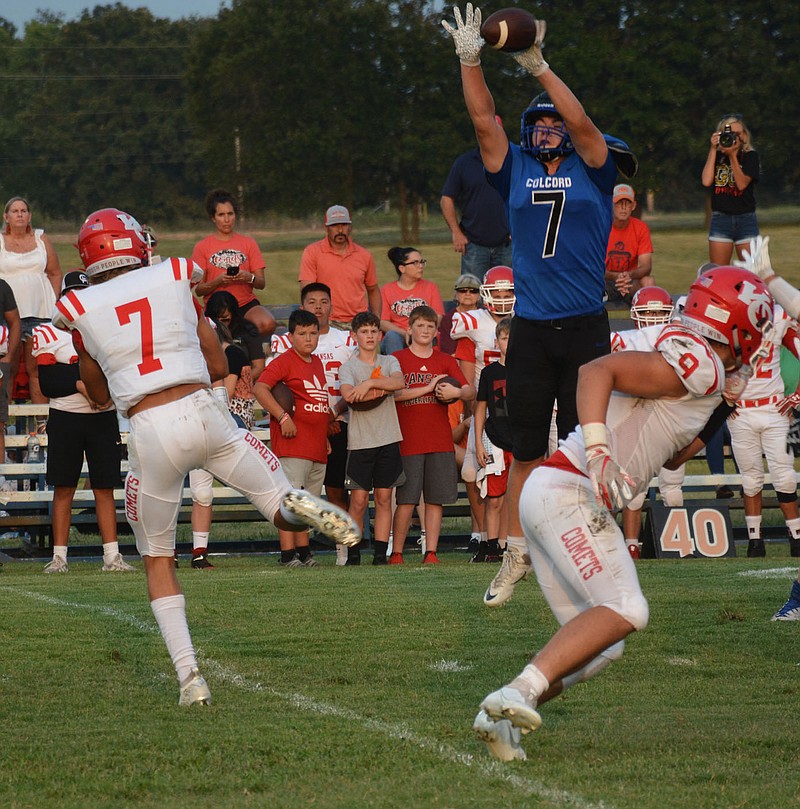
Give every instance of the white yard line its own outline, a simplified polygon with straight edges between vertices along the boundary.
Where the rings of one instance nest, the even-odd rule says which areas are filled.
[[[459,750],[436,739],[420,735],[402,724],[387,722],[363,716],[349,709],[319,701],[300,693],[282,691],[262,684],[204,655],[198,649],[198,656],[202,661],[203,672],[211,678],[247,692],[262,692],[287,703],[307,713],[335,717],[391,739],[404,741],[444,761],[468,767],[483,777],[501,780],[524,793],[550,801],[559,806],[567,806],[579,809],[614,809],[608,804],[591,802],[576,794],[548,786],[542,782],[526,778],[508,770],[506,766],[488,756],[477,756]],[[63,607],[95,613],[121,622],[147,634],[159,634],[155,621],[146,621],[110,607],[65,600],[34,591],[8,586],[0,586],[0,590],[56,607]]]

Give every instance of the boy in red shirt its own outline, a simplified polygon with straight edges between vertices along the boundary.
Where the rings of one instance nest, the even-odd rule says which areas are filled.
[[[458,399],[469,401],[475,398],[475,388],[467,382],[454,358],[432,347],[437,333],[438,315],[430,306],[417,306],[409,315],[408,326],[411,342],[409,347],[394,354],[400,364],[406,387],[395,394],[398,418],[403,436],[400,447],[406,481],[396,489],[396,507],[393,523],[393,550],[388,564],[403,564],[402,552],[414,509],[422,493],[425,504],[424,515],[427,549],[422,563],[439,563],[436,553],[442,522],[443,504],[457,500],[458,469],[456,464],[447,404]],[[459,386],[443,381],[446,376],[458,379]]]
[[[321,360],[313,354],[319,339],[319,321],[313,313],[303,310],[295,310],[288,321],[291,349],[280,355],[265,368],[254,388],[254,393],[261,406],[270,413],[272,451],[281,461],[284,472],[295,487],[320,496],[325,475],[329,446],[327,436],[329,423],[333,417],[329,406],[325,372]],[[281,553],[280,564],[286,567],[312,567],[317,565],[310,551],[308,531],[294,532],[279,530]],[[272,394],[272,389],[280,382],[285,383],[294,396],[294,412],[285,411]]]

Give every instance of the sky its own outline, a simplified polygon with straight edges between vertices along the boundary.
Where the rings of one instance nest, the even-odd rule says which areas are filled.
[[[35,17],[39,9],[63,14],[66,21],[78,18],[84,9],[102,5],[113,4],[117,0],[34,0],[30,3],[13,0],[0,0],[0,16],[10,21],[16,26],[18,35],[22,35],[26,23]],[[132,8],[148,7],[155,16],[176,19],[193,15],[215,17],[221,5],[230,6],[229,0],[125,0],[122,4]]]

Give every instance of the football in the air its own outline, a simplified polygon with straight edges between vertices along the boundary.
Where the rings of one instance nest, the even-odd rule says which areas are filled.
[[[386,392],[375,389],[373,389],[365,400],[354,402],[348,402],[348,407],[354,410],[363,411],[370,410],[380,405],[386,397]]]
[[[434,392],[438,392],[440,384],[447,383],[460,389],[462,386],[459,380],[452,376],[446,376],[438,381]],[[443,399],[436,396],[439,402],[445,405],[449,405],[458,400],[456,399]]]
[[[499,10],[491,14],[483,23],[480,30],[480,34],[487,43],[495,49],[510,52],[525,50],[534,44],[537,32],[536,19],[531,13],[522,9],[512,7]]]
[[[294,395],[288,386],[283,382],[279,382],[271,388],[271,394],[282,408],[291,416],[294,414],[295,404]]]

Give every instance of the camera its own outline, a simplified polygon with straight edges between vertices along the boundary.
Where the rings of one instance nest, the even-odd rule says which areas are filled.
[[[723,130],[719,134],[719,145],[724,148],[729,148],[737,143],[738,137],[737,133],[731,132],[731,127],[729,124],[724,126]]]
[[[232,266],[228,266],[226,271],[228,276],[235,276],[239,273],[240,269],[240,266],[236,265]]]

